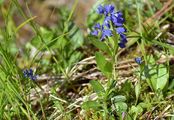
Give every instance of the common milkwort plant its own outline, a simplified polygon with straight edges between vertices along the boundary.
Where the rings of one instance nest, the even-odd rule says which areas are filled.
[[[93,28],[93,30],[91,33],[91,35],[99,37],[101,41],[105,41],[105,43],[110,51],[111,55],[110,57],[112,58],[111,64],[110,61],[106,61],[113,66],[112,72],[113,76],[112,75],[113,79],[116,79],[116,73],[115,68],[117,64],[117,58],[118,48],[125,48],[126,46],[127,40],[126,33],[126,29],[124,26],[125,18],[124,20],[123,15],[121,11],[116,11],[114,5],[110,4],[106,5],[99,5],[96,12],[101,16],[104,16],[104,19],[102,23],[96,23]],[[100,62],[99,64],[101,64]]]
[[[122,95],[116,94],[117,89],[116,85],[118,77],[118,71],[116,71],[118,52],[119,46],[121,49],[126,47],[127,40],[126,33],[127,32],[125,27],[124,26],[125,19],[123,17],[123,13],[120,11],[116,11],[114,5],[110,4],[106,4],[108,5],[99,5],[97,9],[97,13],[101,16],[104,16],[104,19],[102,23],[96,23],[93,28],[91,35],[98,37],[100,42],[104,42],[104,45],[109,49],[109,53],[112,53],[107,55],[101,52],[97,52],[95,56],[96,58],[97,65],[98,67],[104,75],[106,75],[108,79],[107,86],[105,89],[100,83],[96,81],[92,81],[90,82],[94,90],[97,94],[98,96],[98,100],[92,101],[88,101],[82,104],[85,109],[90,109],[90,104],[96,104],[96,107],[101,107],[100,111],[104,110],[103,115],[105,120],[110,119],[115,119],[115,115],[118,115],[120,119],[124,119],[123,114],[125,114],[127,110],[126,97]],[[108,59],[105,58],[108,57]]]
[[[174,88],[173,61],[174,50],[173,46],[174,32],[173,28],[174,16],[173,10],[174,6],[174,0],[163,1],[159,0],[144,1],[138,0],[98,0],[90,8],[86,21],[83,18],[82,13],[87,11],[88,3],[83,6],[84,2],[92,0],[74,0],[71,11],[69,5],[60,7],[63,2],[58,1],[59,5],[55,7],[54,1],[34,1],[30,2],[25,0],[0,0],[1,13],[0,16],[0,109],[0,120],[41,120],[70,120],[74,119],[85,120],[149,120],[153,119],[174,120]],[[87,28],[82,30],[81,23]],[[24,10],[25,6],[28,9]],[[68,4],[73,2],[64,3]]]

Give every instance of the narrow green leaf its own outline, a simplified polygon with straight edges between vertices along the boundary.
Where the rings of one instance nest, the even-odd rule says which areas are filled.
[[[104,71],[111,73],[112,73],[112,66],[113,68],[112,63],[107,61],[105,65],[104,66]]]
[[[172,115],[171,120],[174,120],[174,113],[173,116]]]
[[[97,65],[101,71],[104,71],[104,67],[106,63],[105,57],[99,52],[98,51],[95,55],[96,60],[97,64]]]
[[[99,52],[98,51],[95,55],[96,60],[98,68],[102,71],[101,72],[107,76],[110,76],[112,73],[112,63],[106,60],[104,56]]]
[[[143,108],[139,105],[135,106],[132,106],[130,110],[130,114],[134,113],[137,114],[141,114],[143,112]]]
[[[118,95],[112,98],[111,99],[112,102],[114,103],[118,102],[122,102],[126,101],[126,97],[122,95]]]
[[[2,5],[4,1],[5,0],[0,0],[0,5]]]
[[[94,90],[98,95],[98,96],[102,96],[103,94],[104,93],[105,93],[104,87],[97,81],[95,80],[91,80],[90,83],[92,86]]]
[[[160,64],[157,68],[158,73],[157,71],[158,75],[157,73],[158,76],[157,77],[157,82],[156,89],[160,89],[163,90],[167,84],[168,82],[169,76],[168,71],[166,66],[162,64]]]
[[[139,82],[137,85],[136,83],[135,90],[136,100],[137,102],[140,94],[141,86]]]
[[[46,29],[42,27],[40,28],[41,34],[42,36],[45,42],[45,43],[50,42],[53,38],[54,35],[53,32]],[[37,48],[38,48],[43,44],[44,46],[44,44],[41,40],[40,36],[36,36],[31,40],[31,44],[35,46]],[[49,45],[48,47],[50,47]]]
[[[88,102],[84,102],[82,105],[82,108],[86,110],[92,109],[96,110],[100,108],[102,105],[95,101],[86,101]]]
[[[109,48],[105,43],[98,40],[99,39],[90,38],[90,40],[94,46],[101,50],[102,51],[108,53],[110,56],[111,54],[111,52]]]
[[[155,64],[155,60],[152,56],[149,61],[153,61],[147,66],[146,65],[144,71],[145,75],[146,79],[147,77],[147,81],[149,85],[152,89],[156,91],[156,90],[160,89],[163,90],[166,86],[168,82],[169,78],[169,73],[166,65],[162,64],[157,65]]]
[[[68,36],[70,39],[70,41],[72,45],[71,47],[74,49],[75,49],[83,45],[84,39],[82,31],[74,24],[71,24],[74,26],[69,28],[70,29],[69,32]]]
[[[152,40],[152,43],[155,44],[159,45],[168,49],[172,51],[173,53],[174,51],[174,47],[171,46],[171,45],[157,41],[158,40]]]

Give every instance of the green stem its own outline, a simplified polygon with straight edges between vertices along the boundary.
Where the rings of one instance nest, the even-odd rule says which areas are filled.
[[[112,59],[113,69],[113,77],[112,77],[115,81],[117,79],[118,75],[117,71],[116,70],[117,63],[118,59],[118,53],[117,55],[118,51],[118,37],[116,32],[112,33],[115,35],[113,35],[113,39],[114,43],[113,41],[114,45],[113,44],[114,48],[114,51],[112,55]]]
[[[107,120],[108,119],[108,115],[107,104],[105,100],[104,105],[104,120]]]
[[[143,33],[142,20],[140,7],[141,7],[139,3],[139,0],[136,0],[137,11],[138,21],[140,34],[141,38],[141,42],[140,47],[142,54],[144,58],[145,64],[147,64],[147,61],[145,47],[145,40],[143,40]]]

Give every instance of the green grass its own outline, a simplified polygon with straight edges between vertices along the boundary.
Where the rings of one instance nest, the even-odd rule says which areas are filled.
[[[75,119],[80,120],[113,120],[117,119],[121,120],[152,119],[159,119],[174,120],[174,82],[173,73],[174,69],[172,64],[174,49],[172,45],[167,43],[168,39],[174,39],[174,32],[171,27],[174,20],[173,18],[174,14],[172,10],[174,6],[173,2],[165,9],[169,8],[168,11],[162,11],[162,16],[156,18],[146,24],[148,19],[162,9],[165,4],[158,0],[144,1],[137,0],[121,1],[114,0],[101,2],[97,1],[90,10],[87,19],[84,24],[88,30],[84,31],[81,28],[75,21],[75,12],[80,1],[76,0],[70,10],[67,6],[51,9],[56,16],[60,16],[54,27],[41,25],[35,21],[40,18],[33,15],[32,10],[28,5],[26,0],[23,5],[17,0],[6,1],[0,0],[0,15],[2,27],[0,29],[0,119],[5,120],[59,120],[71,120]],[[118,42],[118,35],[114,32],[114,37],[102,42],[96,37],[90,35],[89,29],[92,30],[92,26],[97,22],[101,22],[103,18],[96,14],[97,4],[105,4],[116,3],[117,9],[122,11],[126,20],[124,25],[127,30],[128,41],[126,48],[120,49],[117,44]],[[27,24],[31,30],[34,36],[29,36],[26,43],[22,45],[18,45],[18,40],[22,37],[20,33]],[[31,68],[34,70],[34,75],[37,75],[37,80],[35,81],[25,77],[22,70]],[[134,57],[141,57],[143,61],[141,65],[135,64]],[[14,18],[16,14],[22,22],[17,25]],[[168,24],[170,25],[168,29],[163,29],[163,26]],[[125,77],[129,71],[131,74]]]

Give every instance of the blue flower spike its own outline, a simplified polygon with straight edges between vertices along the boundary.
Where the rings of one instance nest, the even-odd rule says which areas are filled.
[[[142,65],[142,61],[141,57],[136,57],[135,60],[136,63],[140,65],[141,63]]]
[[[125,45],[127,42],[127,38],[125,34],[127,32],[123,25],[125,21],[123,17],[123,15],[121,11],[117,11],[116,13],[114,5],[110,4],[106,5],[103,5],[105,6],[99,5],[97,9],[97,13],[101,15],[104,15],[104,20],[102,24],[97,23],[93,28],[93,32],[92,30],[91,35],[92,35],[96,36],[101,35],[100,38],[101,41],[103,41],[107,38],[113,36],[113,31],[115,30],[118,35],[120,36],[120,40],[118,44],[120,48],[124,48],[127,46]]]
[[[28,78],[34,81],[37,79],[36,75],[33,74],[33,70],[31,69],[27,70],[29,69],[25,69],[24,71],[23,69],[23,74],[25,78]]]

